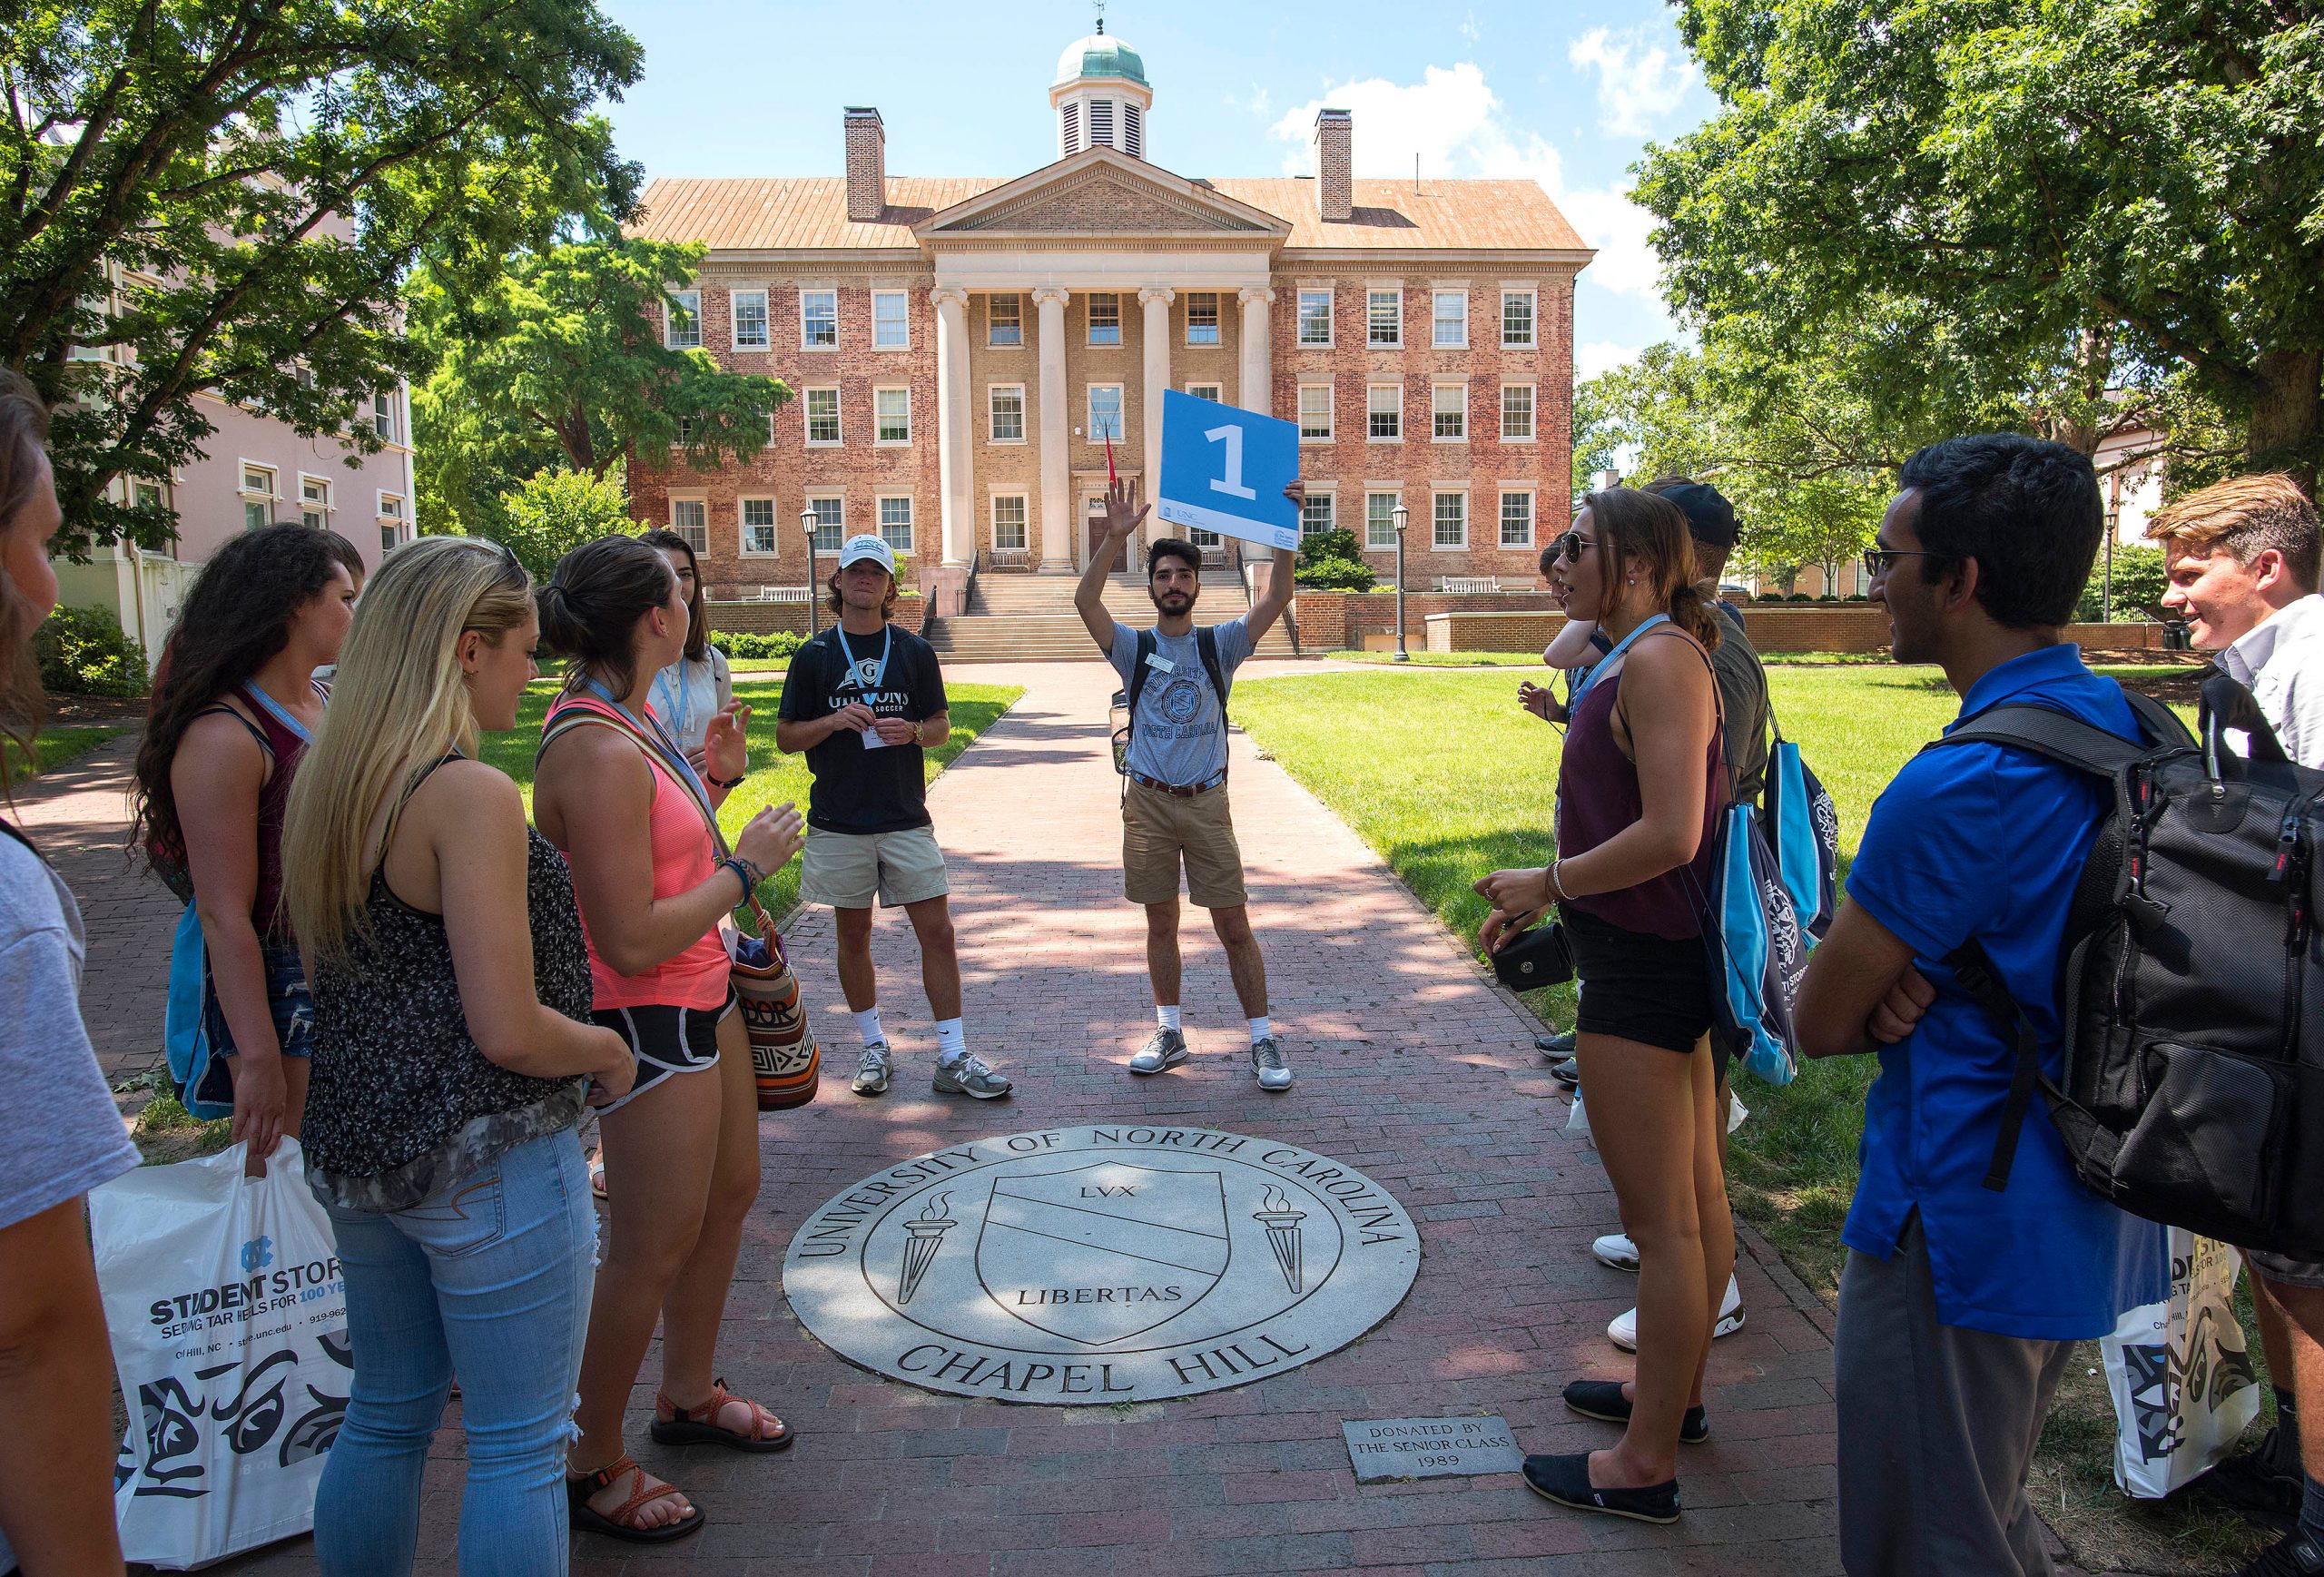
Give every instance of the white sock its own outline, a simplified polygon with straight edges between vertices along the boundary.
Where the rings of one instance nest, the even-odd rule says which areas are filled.
[[[865,1047],[884,1042],[884,1034],[878,1008],[876,1006],[852,1014]]]
[[[1268,1016],[1263,1015],[1247,1020],[1251,1041],[1254,1045],[1272,1035],[1271,1020]]]
[[[1183,1033],[1181,1005],[1157,1005],[1156,1011],[1158,1024],[1162,1029]]]
[[[956,1018],[937,1021],[934,1026],[939,1046],[939,1065],[950,1068],[967,1056],[962,1019]]]

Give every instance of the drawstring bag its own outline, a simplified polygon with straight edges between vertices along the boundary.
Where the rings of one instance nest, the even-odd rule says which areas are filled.
[[[220,1048],[212,1040],[207,1010],[207,948],[194,903],[188,902],[175,931],[169,971],[164,1020],[165,1059],[168,1071],[182,1105],[196,1119],[206,1121],[232,1116],[231,1079]]]
[[[1783,737],[1778,722],[1768,764],[1759,818],[1763,834],[1774,855],[1777,871],[1790,897],[1798,925],[1811,943],[1827,933],[1836,913],[1838,853],[1838,815],[1831,795],[1805,763],[1797,744]]]

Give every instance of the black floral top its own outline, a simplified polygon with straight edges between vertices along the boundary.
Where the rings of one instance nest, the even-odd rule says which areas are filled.
[[[310,1182],[321,1198],[346,1207],[382,1211],[409,1208],[508,1148],[575,1124],[583,1110],[587,1080],[540,1079],[516,1073],[486,1059],[468,1032],[443,918],[402,903],[376,870],[366,902],[373,940],[356,939],[349,963],[320,968],[312,981],[315,1033],[310,1090],[301,1137]],[[578,1022],[589,1021],[592,985],[584,937],[566,861],[539,832],[528,828],[527,899],[538,1000]]]

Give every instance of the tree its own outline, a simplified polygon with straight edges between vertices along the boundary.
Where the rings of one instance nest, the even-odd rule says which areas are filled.
[[[2108,559],[2102,547],[2076,607],[2075,618],[2081,622],[2094,622],[2111,614],[2112,618],[2144,620],[2160,617],[2162,598],[2168,586],[2163,551],[2159,546],[2144,543],[2117,543],[2112,560],[2111,609],[2108,605]]]
[[[562,556],[582,544],[612,535],[635,535],[643,527],[630,517],[625,488],[615,478],[586,471],[561,468],[541,471],[500,496],[501,525],[487,534],[507,545],[538,582],[547,580]]]
[[[1810,340],[1858,320],[1869,301],[1918,320],[1922,332],[1889,343],[1862,390],[1884,417],[1893,398],[1939,407],[2015,407],[2024,424],[2091,451],[2119,410],[2119,390],[2181,387],[2241,426],[2250,464],[2290,467],[2312,488],[2324,428],[2324,146],[2311,133],[2324,111],[2324,22],[2307,0],[2219,0],[2191,7],[2110,0],[1680,0],[1680,30],[1723,109],[1672,147],[1649,149],[1636,195],[1662,222],[1656,234],[1672,303],[1699,325],[1745,319],[1775,341]]]
[[[69,551],[119,536],[158,546],[174,528],[165,509],[111,498],[117,478],[164,482],[214,432],[195,399],[203,394],[265,409],[308,435],[330,435],[368,451],[380,441],[363,420],[373,391],[425,369],[401,320],[400,287],[423,258],[447,290],[478,290],[514,251],[546,243],[574,213],[607,227],[633,208],[640,172],[614,156],[609,123],[591,108],[638,79],[640,46],[582,0],[58,0],[10,9],[0,44],[0,361],[25,373],[57,409],[52,446]]]
[[[770,416],[791,394],[779,379],[724,372],[706,350],[669,349],[661,331],[666,315],[683,310],[668,291],[694,276],[704,247],[628,238],[554,246],[517,258],[482,292],[449,289],[428,270],[411,291],[416,335],[438,355],[438,366],[415,400],[430,440],[452,450],[435,465],[440,495],[453,511],[478,495],[471,467],[487,471],[556,452],[571,468],[601,476],[619,459],[682,451],[697,466],[752,458],[768,442]]]

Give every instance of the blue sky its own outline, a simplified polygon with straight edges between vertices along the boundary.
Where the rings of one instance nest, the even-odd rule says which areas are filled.
[[[1108,0],[1106,28],[1140,52],[1155,93],[1147,151],[1155,163],[1188,176],[1305,172],[1314,109],[1325,102],[1352,110],[1358,175],[1409,175],[1417,153],[1423,175],[1535,178],[1600,251],[1577,291],[1577,360],[1585,377],[1673,332],[1655,287],[1648,217],[1625,200],[1629,169],[1648,140],[1667,140],[1699,123],[1714,107],[1679,44],[1664,0],[1588,0],[1568,5],[1226,4],[1223,0]],[[645,77],[623,103],[610,106],[622,152],[656,176],[831,175],[842,171],[841,107],[868,103],[882,112],[891,174],[1010,176],[1051,161],[1055,138],[1046,93],[1060,49],[1091,29],[1088,0],[1039,0],[1010,6],[747,3],[743,0],[600,0],[606,12],[645,44]]]

